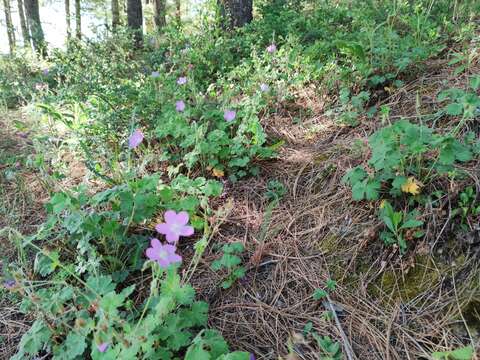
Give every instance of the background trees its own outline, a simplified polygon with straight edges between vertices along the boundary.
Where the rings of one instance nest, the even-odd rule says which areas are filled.
[[[47,50],[43,31],[40,19],[39,6],[38,0],[26,0],[24,1],[27,22],[31,37],[34,49],[43,56],[46,56]]]
[[[25,47],[29,47],[31,46],[30,41],[30,36],[25,16],[24,5],[23,0],[17,0],[17,4],[18,8],[20,23],[22,33],[23,41]]]
[[[120,12],[119,1],[117,0],[111,0],[111,4],[112,20],[112,28],[114,32],[116,29],[120,24]]]
[[[168,24],[180,25],[192,13],[191,6],[193,0],[148,0],[68,0],[42,3],[38,0],[0,0],[1,9],[4,16],[4,26],[8,41],[8,49],[13,52],[19,38],[25,48],[33,46],[36,52],[45,55],[47,50],[47,46],[40,16],[40,6],[57,6],[54,4],[63,3],[63,9],[57,7],[55,11],[65,12],[65,19],[60,27],[65,34],[67,40],[74,36],[78,39],[82,39],[82,31],[86,25],[89,30],[92,17],[106,26],[107,31],[116,32],[123,21],[132,31],[136,45],[141,45],[144,31],[152,31],[154,25],[155,31],[160,31]],[[230,28],[240,27],[250,22],[252,18],[253,0],[217,0],[217,5],[224,24]],[[54,44],[59,46],[58,33]],[[55,23],[55,19],[49,19],[50,23]],[[82,11],[86,12],[82,18]],[[147,6],[147,11],[142,7]]]
[[[230,25],[233,27],[241,27],[248,23],[252,21],[253,17],[253,5],[252,0],[220,0],[221,2],[220,6],[223,8],[221,12],[229,17]]]
[[[9,43],[10,53],[13,53],[15,48],[15,33],[12,20],[11,13],[10,0],[3,0],[6,24],[8,41]]]
[[[81,39],[81,5],[80,0],[75,0],[75,13],[76,31],[76,37],[79,39]]]
[[[134,32],[134,39],[137,46],[141,44],[143,40],[143,21],[142,4],[142,0],[127,0],[127,19],[128,25]]]

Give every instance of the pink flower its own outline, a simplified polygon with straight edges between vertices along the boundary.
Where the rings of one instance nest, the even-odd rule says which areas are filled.
[[[263,83],[260,86],[260,90],[263,92],[267,92],[269,90],[269,86],[267,84]]]
[[[187,78],[185,77],[179,77],[177,80],[177,84],[179,85],[183,85],[187,83]]]
[[[159,240],[154,237],[151,241],[151,247],[146,249],[146,254],[149,259],[158,263],[162,268],[166,268],[173,263],[177,263],[182,261],[182,257],[176,253],[176,248],[174,245],[166,244],[165,245],[161,244]]]
[[[97,347],[98,351],[102,353],[104,353],[107,349],[109,347],[109,343],[105,342],[104,343],[98,344]]]
[[[267,52],[272,54],[272,53],[276,52],[277,48],[275,44],[273,43],[267,47],[266,50]]]
[[[236,117],[236,112],[233,110],[226,110],[224,113],[224,119],[228,122],[229,122],[233,121]]]
[[[176,111],[178,112],[182,112],[184,111],[186,106],[184,102],[185,101],[180,100],[178,101],[176,101]]]
[[[135,148],[143,141],[144,137],[144,136],[141,130],[137,129],[131,134],[131,135],[129,138],[129,148],[131,149]]]
[[[170,243],[175,243],[179,240],[180,236],[189,236],[193,235],[194,231],[193,227],[187,225],[189,220],[189,216],[187,212],[182,211],[177,214],[174,210],[169,210],[165,212],[165,223],[158,224],[155,228],[157,232],[166,236],[166,240]]]

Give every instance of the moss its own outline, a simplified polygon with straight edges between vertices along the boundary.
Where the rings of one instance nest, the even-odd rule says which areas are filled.
[[[327,154],[322,153],[318,153],[320,154],[315,155],[313,159],[313,163],[316,165],[320,165],[321,164],[329,158]]]
[[[337,252],[340,239],[336,234],[329,233],[317,243],[317,249],[325,253],[325,254],[329,254],[333,252]]]
[[[394,300],[401,299],[404,301],[410,301],[428,289],[434,284],[438,282],[440,278],[440,271],[435,267],[431,256],[419,255],[415,257],[415,265],[407,271],[395,270],[387,270],[374,282],[368,288],[370,295],[378,296],[384,293]]]

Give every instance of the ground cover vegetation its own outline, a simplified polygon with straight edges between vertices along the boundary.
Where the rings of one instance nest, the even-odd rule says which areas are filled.
[[[50,49],[31,27],[33,49],[10,46],[11,54],[0,57],[0,103],[2,107],[0,137],[0,236],[1,248],[2,357],[16,359],[185,359],[190,360],[317,359],[475,359],[480,345],[480,277],[478,257],[480,241],[480,127],[479,4],[475,1],[422,0],[356,1],[263,0],[242,2],[242,13],[230,2],[204,2],[202,11],[187,21],[161,1],[144,3],[143,15],[157,25],[143,34],[134,18],[139,3],[142,24],[142,2],[129,0],[126,12],[114,13],[113,26],[93,40],[70,36],[65,49]]]

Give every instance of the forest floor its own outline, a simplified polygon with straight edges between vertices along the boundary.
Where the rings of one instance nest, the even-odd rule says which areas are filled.
[[[263,124],[270,136],[283,139],[284,143],[276,160],[259,164],[262,169],[260,176],[227,185],[225,194],[216,206],[227,209],[212,240],[215,245],[238,240],[246,246],[246,277],[227,290],[219,289],[219,277],[210,267],[215,252],[207,253],[191,281],[200,296],[210,304],[210,325],[220,330],[234,349],[244,349],[256,354],[258,359],[274,359],[295,352],[289,359],[317,359],[309,326],[341,343],[343,353],[347,359],[409,359],[430,358],[429,348],[449,349],[477,341],[480,334],[480,290],[478,262],[478,243],[465,240],[426,237],[414,244],[406,255],[401,257],[396,247],[385,247],[377,236],[382,226],[376,215],[376,207],[368,202],[353,202],[349,188],[340,182],[346,170],[366,160],[366,140],[382,123],[379,118],[365,119],[358,128],[341,127],[324,113],[323,99],[315,95],[315,89],[306,89],[293,104],[282,104],[274,115],[263,118]],[[38,175],[24,165],[36,155],[28,131],[15,126],[19,119],[28,126],[28,120],[22,112],[8,112],[0,116],[0,230],[3,262],[16,256],[14,232],[4,230],[11,227],[23,234],[32,233],[43,220],[43,206],[48,199],[48,191]],[[454,75],[444,61],[436,61],[429,64],[421,75],[384,99],[381,104],[390,106],[390,121],[401,118],[414,119],[421,114],[434,111],[436,94],[447,86],[460,86],[465,79]],[[0,358],[8,358],[15,350],[15,345],[30,320],[20,314],[14,298],[3,290],[0,294]],[[277,205],[265,197],[268,180],[279,180],[288,191]],[[335,289],[319,302],[312,297],[315,289],[324,289],[328,279],[336,281]],[[476,179],[478,169],[471,172]],[[16,168],[9,173],[7,167]]]
[[[34,128],[28,122],[28,118],[21,110],[0,113],[0,244],[2,251],[2,256],[0,260],[0,271],[2,271],[3,265],[17,257],[16,241],[19,239],[18,232],[24,235],[33,234],[45,218],[44,205],[49,199],[49,195],[45,188],[40,176],[26,165],[35,153],[31,137]],[[31,323],[30,319],[20,312],[16,298],[2,288],[0,292],[0,359],[7,359],[16,352],[16,346],[23,333],[29,329]]]

